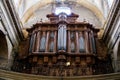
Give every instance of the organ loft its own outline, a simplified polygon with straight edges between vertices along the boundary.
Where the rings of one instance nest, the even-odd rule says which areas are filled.
[[[27,29],[29,35],[27,39],[20,44],[18,52],[16,53],[13,65],[12,70],[15,71],[23,73],[33,74],[49,76],[76,76],[91,75],[108,73],[112,72],[112,69],[109,58],[107,57],[106,56],[105,50],[105,45],[101,43],[97,36],[98,36],[99,29],[96,29],[93,25],[88,23],[84,21],[82,22],[78,22],[77,19],[79,17],[77,14],[73,13],[70,14],[72,15],[68,15],[65,13],[61,13],[58,15],[51,13],[52,14],[48,14],[47,17],[49,20],[49,22],[39,22],[33,25],[32,28]]]

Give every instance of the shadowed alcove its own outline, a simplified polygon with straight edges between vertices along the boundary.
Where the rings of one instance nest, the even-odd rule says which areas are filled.
[[[8,55],[8,51],[7,42],[5,36],[1,30],[0,33],[0,66],[1,68],[6,66],[4,65],[7,63]]]

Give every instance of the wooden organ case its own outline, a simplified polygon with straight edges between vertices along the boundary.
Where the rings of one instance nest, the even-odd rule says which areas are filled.
[[[29,32],[29,46],[28,53],[24,58],[20,58],[20,61],[22,61],[24,65],[22,65],[23,67],[22,72],[28,73],[35,74],[50,76],[74,76],[89,75],[93,75],[95,71],[95,68],[93,67],[95,63],[95,59],[97,54],[97,50],[96,45],[97,34],[99,30],[94,28],[91,24],[84,22],[77,22],[76,20],[79,16],[76,14],[72,13],[71,15],[67,16],[66,14],[62,13],[59,15],[58,16],[52,13],[53,14],[48,14],[47,17],[49,18],[50,22],[43,22],[37,23],[31,28],[26,30]]]

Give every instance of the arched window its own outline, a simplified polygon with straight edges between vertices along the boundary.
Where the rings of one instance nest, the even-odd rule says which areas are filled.
[[[46,37],[44,36],[43,35],[40,41],[40,52],[44,52],[45,50]]]
[[[79,42],[79,51],[82,53],[86,52],[85,51],[85,42],[83,37],[81,36],[80,35]]]

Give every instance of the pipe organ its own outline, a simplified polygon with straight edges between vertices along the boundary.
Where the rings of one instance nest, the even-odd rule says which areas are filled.
[[[96,69],[94,66],[96,63],[95,58],[96,60],[97,51],[96,44],[97,34],[99,30],[94,28],[91,24],[84,22],[77,22],[76,20],[79,16],[76,14],[72,13],[71,15],[67,16],[66,14],[62,13],[59,15],[55,15],[53,12],[52,14],[48,14],[47,16],[50,21],[48,22],[42,22],[34,24],[32,28],[26,30],[29,32],[29,46],[27,55],[23,58],[20,58],[19,61],[22,62],[22,67],[21,72],[29,73],[34,74],[44,75],[49,76],[75,76],[88,75],[92,75],[95,73]]]

